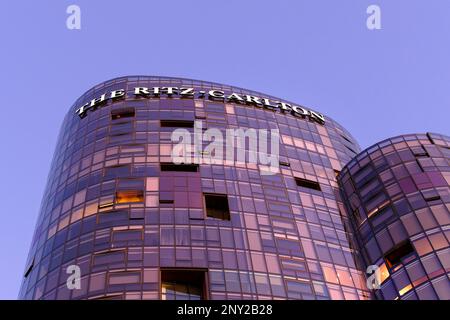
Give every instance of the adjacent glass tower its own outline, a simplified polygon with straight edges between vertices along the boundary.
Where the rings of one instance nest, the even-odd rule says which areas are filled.
[[[408,300],[425,299],[433,299],[450,300],[450,283],[449,279],[450,265],[450,188],[450,138],[443,135],[430,134],[405,135],[385,140],[369,148],[357,156],[344,168],[339,176],[343,198],[347,207],[355,233],[356,242],[366,266],[375,265],[380,267],[382,284],[380,289],[373,291],[376,298],[389,300],[396,299]]]
[[[344,224],[345,217],[337,186],[336,174],[359,150],[358,145],[347,131],[329,117],[322,123],[320,116],[304,109],[277,98],[243,89],[220,84],[186,79],[140,76],[117,78],[98,85],[79,98],[64,119],[30,251],[20,296],[25,299],[291,299],[365,299],[369,297],[362,274],[355,261],[355,251],[348,245],[352,233]],[[171,131],[180,127],[193,131],[193,123],[202,120],[204,128],[250,128],[279,129],[281,137],[280,148],[280,174],[262,175],[257,166],[251,164],[221,165],[202,164],[179,167],[171,163]],[[68,289],[66,282],[70,275],[66,271],[69,265],[80,266],[81,289]],[[272,107],[247,102],[247,95],[268,98]],[[144,88],[135,96],[136,87],[150,88],[149,96]],[[228,97],[234,93],[233,98],[220,100],[222,94]],[[193,89],[194,95],[183,89]]]

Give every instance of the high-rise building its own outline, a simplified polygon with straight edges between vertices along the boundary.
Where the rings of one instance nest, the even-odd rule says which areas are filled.
[[[373,265],[379,266],[381,274],[381,289],[372,291],[377,299],[427,300],[431,299],[450,300],[450,283],[449,279],[450,267],[450,188],[450,137],[429,133],[405,135],[385,140],[363,151],[348,164],[344,168],[339,176],[342,194],[355,234],[355,241],[366,267]]]
[[[392,219],[385,221],[391,240],[389,246],[377,238],[380,231],[363,219],[360,225],[352,206],[357,204],[360,215],[382,216],[387,207],[378,205],[378,212],[366,211],[374,202],[355,188],[354,180],[364,179],[358,170],[372,161],[372,149],[355,158],[360,149],[353,137],[338,123],[316,111],[269,95],[222,84],[178,78],[135,76],[118,78],[99,84],[82,95],[70,109],[62,125],[27,262],[19,297],[25,299],[366,299],[374,298],[392,299],[399,290],[407,290],[395,280],[396,275],[404,277],[412,260],[402,261],[420,243],[421,253],[410,259],[420,261],[424,275],[407,275],[413,289],[428,282],[432,286],[414,297],[441,298],[448,270],[448,177],[448,138],[436,136],[423,149],[430,157],[417,160],[417,170],[424,170],[412,192],[403,180],[409,174],[416,179],[405,153],[393,138],[393,157],[381,143],[378,151],[392,168],[386,170],[398,180],[403,194],[391,196],[391,184],[379,178],[380,186],[395,208],[398,201],[409,209],[401,213],[393,209]],[[265,132],[279,131],[279,155],[274,167],[245,160],[253,156],[263,160],[261,149],[254,153],[250,150],[252,129],[262,138]],[[223,161],[211,161],[218,153],[207,148],[212,141],[229,142],[228,133],[230,129],[243,132],[243,143],[233,143],[235,151]],[[365,272],[370,263],[382,267],[383,275],[390,272],[378,294],[367,290]],[[184,164],[177,164],[172,152],[179,141],[174,139],[174,130],[189,134],[193,141],[184,151]],[[425,176],[430,180],[426,193],[432,200],[423,200],[423,214],[413,213]],[[413,225],[414,232],[403,226],[401,239],[394,238],[401,223]],[[222,139],[211,139],[212,132],[223,134]],[[426,138],[419,136],[415,147],[425,143]],[[410,146],[408,138],[404,138],[404,149]],[[403,298],[410,295],[409,291],[398,294]],[[421,220],[434,216],[433,223]],[[390,158],[401,159],[397,165]],[[342,184],[342,191],[338,185],[338,176]],[[270,152],[277,149],[271,143]]]

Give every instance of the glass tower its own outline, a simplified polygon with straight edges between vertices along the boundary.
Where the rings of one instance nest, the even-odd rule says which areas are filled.
[[[413,288],[417,298],[448,298],[448,231],[448,139],[440,136],[409,136],[382,143],[355,158],[360,149],[353,137],[335,121],[315,111],[269,95],[222,84],[187,79],[144,76],[120,77],[100,84],[82,95],[70,109],[62,124],[25,270],[19,298],[26,299],[366,299],[374,298],[393,299],[401,289],[401,297],[410,296]],[[195,163],[175,164],[171,155],[174,145],[172,134],[175,129],[182,129],[196,137],[211,129],[240,129],[280,130],[278,173],[268,175],[256,164],[233,160],[220,163]],[[366,286],[365,269],[368,264],[381,265],[384,274],[390,272],[378,293],[372,295]],[[382,205],[371,198],[371,187],[382,190],[390,205]],[[193,148],[190,152],[196,155],[207,155],[202,144],[200,150]],[[365,173],[378,176],[376,184],[365,177]],[[417,254],[407,262],[403,260],[412,250]],[[383,161],[383,173],[372,169]],[[245,147],[239,146],[236,154],[246,154]],[[379,218],[383,220],[376,226],[368,222]],[[343,187],[339,189],[338,176]]]

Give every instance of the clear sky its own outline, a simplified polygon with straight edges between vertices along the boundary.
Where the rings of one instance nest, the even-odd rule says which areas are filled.
[[[119,76],[136,74],[186,77],[235,85],[295,101],[333,118],[349,130],[364,148],[380,140],[398,134],[432,131],[449,135],[450,93],[450,0],[442,0],[172,0],[168,1],[44,0],[15,0],[2,3],[0,14],[0,58],[1,158],[2,178],[0,184],[2,199],[0,241],[0,299],[16,299],[59,129],[64,115],[78,96],[97,83]],[[81,30],[69,30],[66,26],[66,7],[76,3],[81,9]],[[368,30],[366,9],[372,3],[381,7],[381,30]]]

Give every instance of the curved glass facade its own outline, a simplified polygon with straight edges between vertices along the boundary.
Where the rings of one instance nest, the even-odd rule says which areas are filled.
[[[339,192],[336,177],[343,166],[359,152],[359,146],[348,132],[334,121],[319,114],[268,95],[215,83],[175,78],[138,76],[117,78],[97,85],[78,99],[65,118],[60,133],[30,251],[20,295],[24,299],[367,299],[369,294],[349,240],[353,237]],[[178,127],[193,132],[193,121],[202,121],[204,128],[216,128],[223,131],[228,128],[278,129],[280,133],[279,174],[263,175],[257,165],[244,163],[206,164],[177,166],[171,163],[171,132]],[[79,289],[68,289],[68,266],[79,267],[81,279]],[[243,102],[237,97],[256,96],[271,99],[272,106]],[[236,93],[231,99],[221,100],[221,93],[228,96]],[[113,91],[111,98],[103,99],[102,95]],[[442,258],[436,248],[436,261]],[[443,203],[435,205],[441,213]],[[144,88],[153,88],[150,94]],[[139,95],[133,94],[138,86]]]
[[[350,220],[355,231],[355,239],[365,265],[377,265],[381,273],[381,289],[373,291],[375,298],[389,300],[396,299],[409,300],[450,299],[450,283],[449,279],[450,265],[450,194],[449,190],[450,176],[450,137],[430,133],[428,134],[406,135],[388,139],[373,146],[361,153],[344,168],[339,176],[343,199],[350,214]]]

